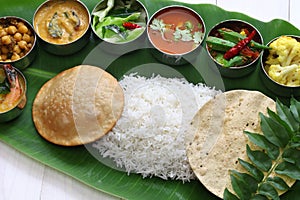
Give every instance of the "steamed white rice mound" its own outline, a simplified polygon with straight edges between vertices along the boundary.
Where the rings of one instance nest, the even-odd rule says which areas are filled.
[[[100,140],[94,143],[93,147],[97,148],[103,157],[108,157],[114,161],[118,167],[124,168],[128,174],[133,173],[137,173],[145,177],[157,176],[163,179],[177,179],[185,182],[195,178],[194,174],[190,167],[186,154],[186,145],[185,137],[187,128],[192,119],[197,112],[205,103],[216,95],[221,92],[201,84],[194,85],[188,82],[184,79],[174,78],[166,78],[159,76],[154,76],[150,78],[142,77],[135,74],[131,74],[125,77],[119,82],[124,91],[125,102],[123,114],[111,132],[110,132]]]

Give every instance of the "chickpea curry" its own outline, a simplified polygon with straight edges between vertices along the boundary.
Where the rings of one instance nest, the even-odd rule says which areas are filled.
[[[35,39],[33,31],[22,21],[17,19],[2,19],[0,22],[0,62],[9,62],[18,60],[24,56],[30,51],[33,46]]]

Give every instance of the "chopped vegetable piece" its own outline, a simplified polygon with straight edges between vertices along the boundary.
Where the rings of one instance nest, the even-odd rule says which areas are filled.
[[[216,51],[226,52],[227,51],[231,48],[235,46],[235,43],[231,42],[227,40],[224,40],[224,39],[212,36],[208,36],[210,37],[207,37],[206,42],[209,48]]]
[[[241,40],[245,39],[246,37],[246,36],[237,32],[230,30],[232,29],[223,28],[219,28],[218,31],[222,37],[226,40],[228,40],[232,42],[237,43]],[[270,49],[270,47],[266,45],[258,44],[260,43],[253,41],[255,40],[251,40],[248,46],[260,49]]]
[[[252,40],[256,33],[256,32],[254,29],[250,34],[249,36],[242,40],[238,42],[235,46],[230,49],[224,54],[224,58],[227,59],[229,59],[237,55],[248,43]]]
[[[124,28],[125,27],[126,29],[133,30],[131,29],[141,28],[141,26],[137,24],[129,22],[125,22],[122,24]]]

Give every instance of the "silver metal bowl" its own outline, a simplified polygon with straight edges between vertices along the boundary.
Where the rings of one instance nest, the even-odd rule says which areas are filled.
[[[0,123],[6,122],[14,119],[20,115],[24,109],[27,103],[27,94],[26,96],[27,90],[27,84],[25,76],[23,75],[21,71],[14,67],[15,71],[16,70],[19,81],[22,88],[22,93],[20,98],[14,103],[12,107],[1,112],[0,110]]]
[[[47,0],[38,7],[35,12],[33,18],[33,26],[36,33],[39,39],[39,42],[42,47],[48,52],[57,55],[69,55],[77,52],[83,48],[89,41],[91,32],[89,25],[91,19],[89,11],[85,4],[78,0]],[[51,6],[52,5],[58,3],[69,1],[75,3],[84,9],[88,21],[86,23],[88,24],[82,35],[78,38],[67,43],[60,44],[53,42],[51,42],[45,38],[42,37],[38,30],[38,26],[36,22],[37,18],[38,18],[38,14],[41,10]],[[50,19],[42,19],[45,20],[45,21]]]
[[[158,60],[163,63],[176,66],[186,64],[192,62],[196,57],[201,49],[201,45],[204,39],[205,33],[206,33],[206,29],[204,21],[199,13],[188,7],[180,5],[174,5],[170,6],[167,6],[160,9],[153,14],[148,23],[147,28],[147,34],[153,56]],[[158,17],[158,16],[162,14],[165,15],[171,12],[175,10],[173,9],[177,9],[184,12],[186,16],[187,15],[190,15],[196,18],[198,23],[202,26],[202,31],[201,29],[202,37],[200,41],[196,46],[196,47],[188,51],[181,53],[172,53],[164,51],[159,45],[161,44],[157,43],[156,43],[151,39],[150,34],[150,26],[154,19]],[[176,23],[175,20],[174,23]]]
[[[31,24],[27,21],[26,20],[19,17],[13,16],[6,16],[0,18],[0,25],[9,26],[9,25],[13,25],[17,22],[22,22],[28,29],[34,38],[34,40],[32,43],[32,45],[27,53],[21,56],[19,59],[7,61],[0,61],[0,64],[10,64],[19,69],[22,70],[26,68],[32,63],[35,58],[37,53],[37,49],[36,46],[37,40],[35,32]],[[16,44],[13,46],[16,46],[17,45],[17,41]],[[13,35],[10,36],[13,37]]]
[[[128,46],[126,45],[137,45],[141,42],[142,42],[147,38],[145,37],[146,27],[141,33],[136,35],[136,37],[131,38],[127,40],[127,39],[124,40],[120,39],[119,41],[115,41],[105,38],[101,37],[101,35],[97,33],[97,31],[94,26],[93,23],[94,23],[96,19],[96,15],[93,14],[97,12],[97,11],[106,9],[107,7],[107,1],[103,0],[100,0],[95,6],[91,12],[92,18],[91,28],[94,36],[102,41],[106,42],[105,46],[108,46],[108,50],[107,48],[106,50],[112,53],[116,53],[121,52]],[[141,14],[138,19],[138,21],[143,22],[144,20],[146,25],[149,18],[148,13],[148,12],[145,6],[141,2],[137,0],[134,5],[130,5],[134,8],[132,9],[135,10],[141,13]],[[118,5],[114,5],[111,9],[112,10]]]
[[[233,67],[225,67],[221,64],[211,55],[210,50],[206,42],[206,50],[209,56],[214,62],[216,66],[213,70],[218,70],[218,71],[222,76],[230,78],[237,78],[245,76],[249,74],[255,70],[260,56],[259,55],[256,59],[249,63],[244,65]],[[234,31],[239,32],[243,29],[247,29],[250,32],[254,30],[256,30],[256,34],[253,40],[258,43],[263,44],[263,38],[257,28],[255,27],[251,24],[245,21],[237,19],[230,19],[221,22],[212,27],[210,31],[208,33],[207,37],[212,36],[218,37],[218,35],[219,35],[217,30],[221,28],[228,28]],[[260,54],[262,51],[261,49]]]
[[[268,64],[267,66],[266,62],[267,58],[270,52],[268,51],[270,50],[265,50],[262,55],[260,59],[260,77],[264,84],[270,91],[279,96],[285,97],[289,97],[293,96],[296,97],[300,97],[300,86],[288,86],[277,82],[270,77],[267,71]],[[300,41],[300,36],[292,35],[285,35],[296,39],[299,43]],[[269,46],[269,45],[280,37],[282,36],[278,36],[270,41],[267,45]]]

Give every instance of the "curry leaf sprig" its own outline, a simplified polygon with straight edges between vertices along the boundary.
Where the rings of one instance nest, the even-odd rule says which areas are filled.
[[[235,194],[232,193],[226,188],[223,195],[224,200],[236,200],[240,199],[247,200],[266,200],[270,199],[279,200],[279,196],[278,191],[287,191],[289,187],[285,180],[279,176],[284,175],[296,180],[300,180],[300,102],[291,97],[290,106],[283,105],[278,99],[276,102],[276,113],[268,108],[267,112],[268,116],[260,113],[261,125],[262,134],[244,131],[250,141],[262,149],[263,150],[253,150],[247,145],[245,150],[250,161],[249,162],[239,159],[239,163],[245,168],[248,173],[242,173],[232,169],[230,176],[231,180],[231,184]]]

